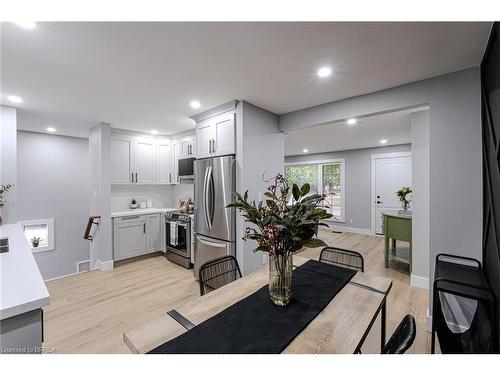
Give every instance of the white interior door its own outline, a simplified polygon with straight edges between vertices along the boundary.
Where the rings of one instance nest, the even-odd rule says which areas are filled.
[[[404,156],[402,157],[385,157],[375,159],[375,181],[374,185],[375,205],[375,232],[382,235],[382,211],[387,210],[398,210],[402,208],[396,193],[402,186],[411,186],[411,156]]]

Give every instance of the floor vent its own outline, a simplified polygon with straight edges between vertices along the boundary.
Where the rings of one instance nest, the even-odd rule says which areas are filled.
[[[90,260],[86,260],[86,261],[77,262],[77,273],[88,271],[90,270]]]

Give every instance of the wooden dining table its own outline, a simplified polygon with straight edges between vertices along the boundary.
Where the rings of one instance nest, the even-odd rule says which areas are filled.
[[[312,354],[316,353],[345,354],[350,354],[359,352],[364,341],[379,314],[381,315],[381,346],[385,345],[386,307],[387,296],[392,286],[392,280],[365,273],[357,272],[351,280],[313,320],[298,334],[282,353],[301,353]],[[149,321],[124,333],[123,338],[125,343],[133,353],[145,353],[168,341],[188,331],[185,327],[167,313],[173,307],[179,315],[195,325],[199,324],[221,312],[230,306],[253,293],[268,283],[268,269],[264,267],[225,286],[177,306],[168,306],[164,313]],[[294,256],[293,260],[294,266],[299,266],[309,260],[299,256]]]

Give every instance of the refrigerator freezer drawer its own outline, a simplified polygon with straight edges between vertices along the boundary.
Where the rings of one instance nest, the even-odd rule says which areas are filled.
[[[200,267],[205,263],[210,260],[223,256],[227,255],[231,255],[235,256],[235,243],[218,240],[211,238],[195,234],[194,263],[194,276],[198,281],[198,275]]]

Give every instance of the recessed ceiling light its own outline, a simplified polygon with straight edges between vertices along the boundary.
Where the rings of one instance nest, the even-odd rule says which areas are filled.
[[[195,100],[194,100],[190,102],[190,106],[195,109],[197,109],[201,107],[201,103],[199,101]]]
[[[28,29],[35,29],[36,27],[36,23],[32,21],[18,21],[13,23],[21,27]]]
[[[382,144],[386,144],[388,142],[387,139],[381,139],[380,142]]]
[[[56,129],[53,127],[48,127],[47,126],[46,131],[51,132],[51,133],[56,132]]]
[[[327,77],[331,75],[332,71],[332,69],[328,67],[322,67],[324,68],[320,68],[317,73],[319,77]]]
[[[10,101],[14,103],[18,104],[23,102],[22,98],[16,95],[10,95],[6,98]]]
[[[347,120],[347,124],[349,125],[353,125],[357,123],[357,120],[355,118],[351,118]]]
[[[151,130],[150,133],[154,135],[155,135],[159,134],[158,130]]]
[[[303,148],[303,153],[308,153],[309,150],[306,148],[304,150]]]

